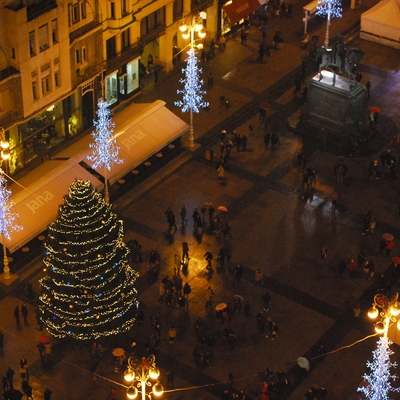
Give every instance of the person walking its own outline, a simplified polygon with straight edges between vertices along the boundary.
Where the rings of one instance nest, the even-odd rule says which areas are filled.
[[[387,257],[389,256],[394,246],[394,244],[393,240],[387,240],[386,242],[386,246],[385,253]]]
[[[14,370],[10,367],[8,367],[6,374],[6,378],[7,378],[9,390],[12,390],[13,388],[13,384]]]
[[[23,315],[25,325],[26,324],[27,324],[28,309],[26,303],[23,303],[22,308],[21,306],[21,311]]]
[[[51,400],[52,391],[50,389],[46,388],[44,394],[44,400]]]
[[[333,191],[331,195],[332,203],[332,212],[335,212],[336,210],[338,198],[338,195],[335,189],[334,193]]]
[[[208,76],[208,90],[212,88],[214,83],[214,79],[211,72],[210,72]]]
[[[111,387],[110,392],[110,400],[117,400],[117,392],[115,388],[113,387]]]
[[[263,279],[263,275],[260,269],[256,269],[254,278],[255,280],[255,287],[256,287],[261,284]]]
[[[212,300],[214,296],[214,292],[212,288],[210,287],[208,287],[206,295],[207,296],[207,300],[205,306],[206,311],[212,311]]]
[[[16,320],[16,324],[19,329],[20,326],[20,317],[19,319],[20,313],[19,306],[15,306],[17,307],[14,310],[14,316]]]
[[[354,259],[351,259],[350,262],[347,267],[349,271],[350,277],[351,278],[353,278],[356,270],[357,270],[357,264]]]
[[[182,243],[182,262],[184,263],[189,261],[190,260],[189,255],[189,245],[186,241]]]
[[[20,361],[20,370],[21,378],[22,380],[26,380],[28,383],[29,379],[27,366],[27,362],[26,358],[22,357]]]
[[[173,326],[169,329],[168,334],[169,342],[171,345],[174,344],[177,333],[176,329]]]
[[[188,300],[188,296],[191,292],[191,288],[188,282],[187,281],[183,287],[183,292],[186,298],[186,300]]]
[[[264,140],[265,150],[268,150],[270,141],[271,139],[271,133],[268,131],[264,136]]]
[[[25,389],[26,390],[24,390],[27,396],[26,398],[27,400],[29,399],[33,400],[32,387],[27,383],[26,382]]]
[[[9,385],[8,380],[6,376],[3,376],[2,381],[3,393],[4,397],[9,390]]]
[[[218,174],[218,181],[220,182],[224,179],[225,175],[225,170],[223,166],[221,165],[223,164],[219,165],[219,166],[217,170]]]
[[[186,210],[185,205],[182,205],[180,213],[181,221],[182,228],[187,222],[186,215]]]
[[[243,268],[240,264],[236,264],[238,265],[235,267],[234,273],[235,277],[235,281],[239,284],[242,278],[243,274]]]
[[[321,259],[320,257],[321,262],[323,262],[327,256],[327,248],[324,246],[323,246],[320,251]]]

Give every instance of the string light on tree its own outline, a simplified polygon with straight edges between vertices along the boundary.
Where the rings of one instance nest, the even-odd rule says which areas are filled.
[[[208,106],[209,104],[203,100],[203,95],[207,94],[202,88],[204,81],[199,77],[202,73],[202,69],[198,67],[198,61],[195,48],[200,46],[195,45],[194,33],[196,32],[200,38],[204,38],[206,34],[202,31],[203,27],[200,16],[190,16],[191,23],[187,24],[185,20],[189,15],[184,15],[180,28],[183,37],[187,39],[190,38],[190,47],[187,53],[188,57],[186,61],[187,66],[181,70],[185,77],[180,79],[180,83],[184,83],[184,89],[177,90],[177,94],[183,94],[182,100],[175,102],[175,105],[181,108],[182,112],[186,112],[189,111],[190,115],[189,140],[189,146],[193,148],[194,144],[193,112],[199,113],[200,109]]]
[[[392,343],[388,338],[388,334],[390,323],[397,323],[398,329],[400,325],[398,318],[400,314],[400,306],[398,302],[398,294],[395,295],[392,300],[381,294],[377,294],[374,298],[374,302],[368,313],[370,318],[375,319],[380,315],[381,319],[375,326],[375,330],[379,333],[384,335],[377,341],[377,347],[373,352],[373,362],[367,361],[367,366],[370,370],[370,374],[365,374],[364,379],[367,385],[357,389],[357,391],[362,392],[367,400],[389,400],[389,393],[394,392],[399,392],[400,388],[394,388],[391,383],[397,379],[397,375],[391,373],[390,369],[398,364],[390,362],[390,356],[394,354],[390,347]]]
[[[95,129],[92,133],[94,139],[94,143],[88,144],[90,148],[94,149],[92,154],[87,157],[93,164],[94,169],[104,167],[105,191],[105,201],[109,203],[109,196],[107,175],[107,171],[111,171],[112,164],[119,164],[124,163],[122,159],[118,158],[119,148],[116,143],[116,138],[113,134],[115,128],[115,124],[112,120],[111,116],[111,112],[108,107],[108,103],[101,100],[98,104],[98,109],[96,112],[98,119],[93,122]]]
[[[64,203],[60,208],[57,219],[48,227],[48,234],[44,245],[45,251],[44,263],[49,274],[40,280],[43,290],[39,300],[40,318],[49,332],[55,337],[71,337],[83,340],[96,339],[102,336],[108,336],[129,330],[134,322],[138,304],[136,300],[136,291],[134,284],[138,275],[130,266],[128,262],[129,249],[123,241],[124,234],[122,221],[112,212],[111,207],[93,187],[90,182],[77,180],[70,186],[69,193],[64,199]]]
[[[324,46],[327,50],[329,47],[329,29],[330,23],[331,18],[342,18],[342,7],[341,0],[318,0],[318,2],[316,14],[320,16],[327,16],[327,23],[325,39]]]
[[[14,202],[10,200],[11,195],[11,191],[7,187],[7,182],[3,172],[0,168],[0,233],[2,236],[4,260],[3,270],[4,274],[4,279],[10,279],[11,277],[7,253],[7,249],[5,243],[6,239],[11,240],[11,231],[19,231],[23,229],[20,225],[16,223],[17,217],[18,219],[18,214],[13,211]]]

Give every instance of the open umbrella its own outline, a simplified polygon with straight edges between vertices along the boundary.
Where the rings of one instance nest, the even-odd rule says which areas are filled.
[[[375,113],[379,113],[380,111],[380,109],[378,107],[374,106],[370,108],[370,111]]]
[[[392,262],[396,264],[400,264],[400,257],[398,256],[396,256],[392,258]]]
[[[125,350],[121,348],[115,348],[112,352],[112,353],[115,357],[119,357],[125,354]]]
[[[43,344],[47,344],[50,343],[50,338],[44,335],[43,334],[40,338],[39,336],[39,342]]]
[[[302,368],[307,369],[309,368],[309,361],[304,357],[299,357],[297,360],[297,364]]]
[[[270,108],[270,104],[267,102],[263,102],[260,104],[260,108],[264,110],[268,110]]]
[[[392,241],[394,238],[392,234],[388,233],[384,233],[382,237],[387,241]]]
[[[219,211],[228,212],[228,209],[224,206],[218,206],[218,209]]]
[[[216,311],[222,311],[226,309],[227,308],[227,304],[225,303],[219,303],[215,308]]]
[[[243,303],[245,299],[240,295],[235,294],[233,297],[236,298],[236,297],[239,298]]]
[[[213,203],[209,201],[208,201],[204,203],[204,207],[208,208],[213,207]]]

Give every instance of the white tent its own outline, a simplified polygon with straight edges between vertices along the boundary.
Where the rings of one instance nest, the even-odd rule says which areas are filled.
[[[363,39],[378,43],[395,48],[400,49],[400,0],[382,0],[376,5],[361,15],[361,26],[360,37]]]

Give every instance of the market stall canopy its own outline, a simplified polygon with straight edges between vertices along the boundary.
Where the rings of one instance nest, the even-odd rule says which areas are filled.
[[[113,184],[136,167],[158,152],[164,147],[185,133],[188,129],[188,125],[181,119],[165,107],[165,102],[158,100],[153,103],[149,104],[143,109],[141,113],[135,113],[134,104],[131,110],[132,117],[128,117],[123,124],[118,124],[115,130],[116,141],[120,149],[119,156],[124,162],[120,164],[113,164],[110,172],[107,171],[107,179]],[[104,167],[95,169],[100,175],[104,176]],[[84,162],[91,166],[93,165],[89,160],[85,159]]]
[[[5,239],[5,244],[11,253],[19,248],[39,234],[47,229],[48,225],[54,221],[57,215],[60,206],[63,202],[64,196],[68,194],[69,188],[72,183],[75,179],[89,180],[97,190],[102,190],[103,184],[87,170],[78,164],[76,164],[76,160],[71,159],[36,181],[27,187],[28,190],[22,190],[11,196],[10,200],[14,202],[13,211],[18,214],[17,224],[24,228],[16,232],[14,231],[10,232],[11,240]]]
[[[233,2],[223,7],[224,12],[227,14],[232,25],[236,24],[238,22],[242,19],[245,18],[260,8],[260,2],[257,0],[233,0]]]

